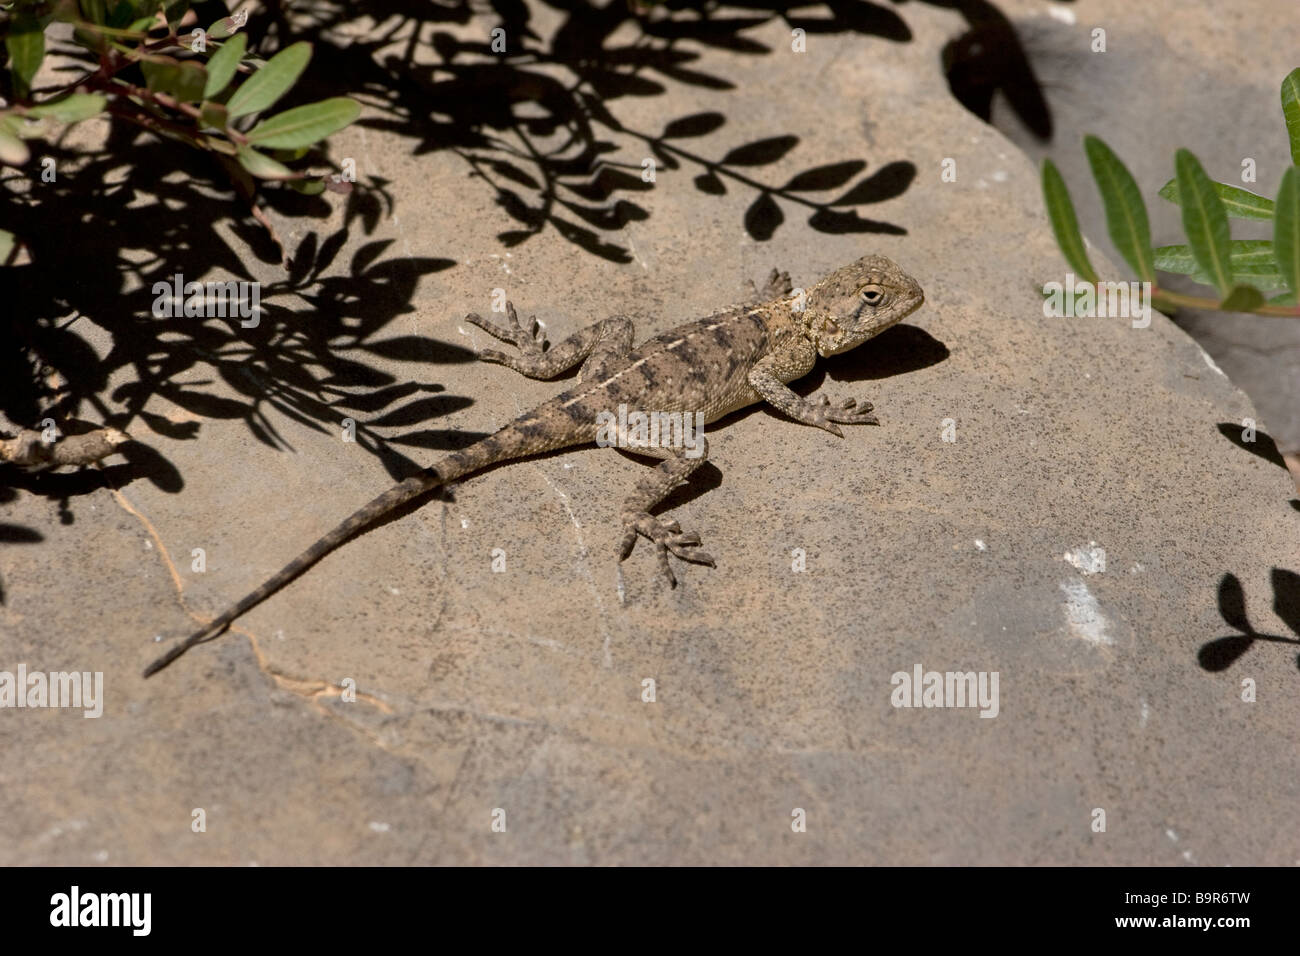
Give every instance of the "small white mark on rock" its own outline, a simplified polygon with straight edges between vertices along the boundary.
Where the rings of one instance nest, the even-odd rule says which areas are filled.
[[[400,595],[400,589],[390,586],[385,586],[387,590],[391,595],[396,596]]]
[[[152,542],[148,539],[144,539],[144,545],[146,550],[152,550],[153,548]]]
[[[1175,831],[1171,828],[1167,828],[1165,832],[1168,837],[1171,841],[1176,843],[1178,841],[1178,837]]]
[[[1132,574],[1136,574],[1141,573],[1145,571],[1145,567],[1139,561],[1130,568],[1128,573]]]
[[[997,170],[992,175],[993,181],[999,183],[1006,182],[1009,177],[1007,172],[1002,170]]]
[[[1048,15],[1062,23],[1069,25],[1073,25],[1078,21],[1075,12],[1069,8],[1053,4],[1047,8]]]
[[[1150,709],[1148,703],[1143,699],[1140,703],[1141,708],[1140,713],[1140,727],[1144,728],[1148,721],[1150,714]]]
[[[1202,356],[1207,366],[1220,375],[1226,377],[1226,375],[1205,350],[1201,349]]]
[[[461,518],[461,525],[462,529],[466,529],[469,527],[469,523],[467,519]]]
[[[102,863],[107,862],[109,858],[109,854],[107,850],[102,850],[102,849],[93,853],[93,859],[97,862]]]
[[[1095,646],[1112,645],[1114,641],[1107,632],[1108,621],[1101,612],[1096,598],[1092,595],[1083,580],[1064,582],[1060,586],[1067,598],[1064,607],[1067,625],[1073,635]]]
[[[974,544],[977,550],[981,552],[987,551],[987,545],[983,540],[979,539],[975,539]]]
[[[1097,547],[1096,541],[1090,541],[1087,546],[1082,546],[1066,552],[1063,556],[1064,560],[1085,574],[1092,574],[1104,572],[1106,568],[1106,555],[1104,549]]]
[[[385,822],[371,821],[368,825],[371,830],[378,833],[388,832],[391,828],[389,823]]]

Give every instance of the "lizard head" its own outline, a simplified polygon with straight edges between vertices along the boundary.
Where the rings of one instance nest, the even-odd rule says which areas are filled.
[[[898,322],[918,308],[924,301],[923,291],[917,282],[886,257],[872,254],[830,274],[815,285],[808,294],[803,323],[820,356],[827,357],[848,351]]]

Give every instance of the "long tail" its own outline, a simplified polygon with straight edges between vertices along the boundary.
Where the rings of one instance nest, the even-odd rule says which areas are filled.
[[[260,586],[210,622],[148,665],[142,674],[146,678],[164,668],[195,645],[216,637],[234,620],[270,596],[380,517],[407,502],[444,483],[447,479],[436,468],[426,470],[399,483],[358,510]]]

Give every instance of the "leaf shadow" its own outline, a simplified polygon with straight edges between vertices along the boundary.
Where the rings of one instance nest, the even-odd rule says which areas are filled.
[[[1238,578],[1231,573],[1223,575],[1218,588],[1218,605],[1223,620],[1238,633],[1213,639],[1202,646],[1198,653],[1198,660],[1204,671],[1221,672],[1230,667],[1259,641],[1300,646],[1300,574],[1276,567],[1271,570],[1271,582],[1273,590],[1273,611],[1291,630],[1297,637],[1290,637],[1260,633],[1252,625],[1247,614],[1244,590]],[[1296,661],[1300,667],[1300,656]]]

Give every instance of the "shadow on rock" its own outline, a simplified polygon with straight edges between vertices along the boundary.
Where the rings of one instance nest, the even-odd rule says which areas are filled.
[[[1219,583],[1218,594],[1219,611],[1226,623],[1241,633],[1213,639],[1202,646],[1198,654],[1198,661],[1203,669],[1213,672],[1226,670],[1251,648],[1256,641],[1279,643],[1300,646],[1300,636],[1292,637],[1264,634],[1255,630],[1247,615],[1244,592],[1238,577],[1226,573]],[[1272,568],[1273,611],[1296,635],[1300,635],[1300,575],[1286,569]]]

